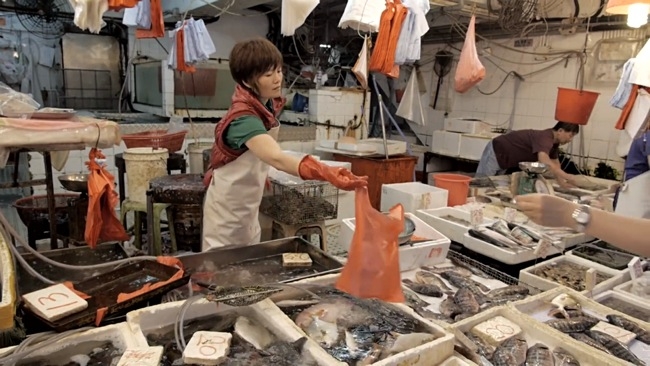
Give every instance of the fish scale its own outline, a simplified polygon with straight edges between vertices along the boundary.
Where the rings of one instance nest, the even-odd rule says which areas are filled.
[[[442,297],[443,293],[441,289],[437,286],[433,284],[429,284],[417,283],[412,281],[408,279],[401,281],[409,288],[419,294],[426,296],[440,298],[438,297]]]
[[[572,355],[562,348],[556,348],[553,353],[555,360],[555,366],[580,366],[579,361]]]
[[[546,322],[546,324],[557,330],[558,330],[564,333],[580,333],[588,330],[597,324],[600,321],[597,319],[585,316],[580,317],[567,319],[553,319]]]
[[[470,289],[466,288],[460,288],[456,293],[453,298],[454,303],[457,305],[461,313],[468,314],[476,314],[480,311],[480,306],[474,295]]]
[[[516,337],[512,337],[505,341],[494,353],[492,361],[495,366],[518,366],[522,365],[526,362],[526,358],[528,347],[525,339]]]
[[[604,352],[609,354],[610,353],[608,349],[600,343],[587,335],[583,333],[571,333],[570,336],[575,339],[588,345],[592,347],[600,350]]]
[[[553,357],[552,353],[547,346],[537,343],[527,351],[526,360],[525,362],[526,366],[554,366]]]
[[[590,330],[586,332],[588,336],[600,343],[608,349],[612,355],[638,366],[642,366],[646,364],[639,359],[625,346],[613,337],[605,333],[598,331]]]

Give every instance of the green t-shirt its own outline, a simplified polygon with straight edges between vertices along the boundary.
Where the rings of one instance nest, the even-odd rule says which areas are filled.
[[[246,148],[245,144],[252,138],[259,135],[268,133],[261,119],[255,116],[242,116],[232,121],[226,130],[224,139],[227,146],[232,149],[237,150],[245,149]],[[272,112],[272,107],[270,101],[269,101],[266,106]]]

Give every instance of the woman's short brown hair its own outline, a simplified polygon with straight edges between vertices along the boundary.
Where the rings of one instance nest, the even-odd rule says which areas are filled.
[[[283,62],[282,55],[276,46],[268,40],[263,38],[257,38],[249,40],[242,41],[235,44],[230,54],[229,61],[231,74],[235,82],[243,85],[245,82],[251,84],[261,76],[271,70],[282,66]]]

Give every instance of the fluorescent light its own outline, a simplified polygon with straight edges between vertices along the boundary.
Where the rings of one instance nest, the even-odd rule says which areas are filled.
[[[650,10],[650,5],[643,3],[635,3],[630,5],[628,9],[627,26],[634,28],[639,28],[644,25],[648,23],[648,17]]]

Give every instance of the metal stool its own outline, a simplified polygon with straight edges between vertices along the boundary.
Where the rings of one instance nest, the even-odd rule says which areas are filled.
[[[311,244],[311,235],[318,235],[319,237],[321,250],[327,252],[327,233],[325,221],[321,221],[313,223],[294,225],[290,225],[282,223],[274,219],[272,226],[272,240],[285,238],[286,237],[300,236],[301,237],[308,236],[308,240]]]
[[[139,202],[128,200],[123,200],[121,207],[121,218],[122,222],[125,222],[128,212],[133,212],[134,216],[135,246],[141,250],[142,245],[142,234],[141,230],[142,224],[140,213],[147,213],[147,203]],[[157,256],[162,254],[161,216],[161,215],[165,209],[170,217],[169,210],[170,205],[165,203],[153,203],[153,213],[152,217],[153,221],[152,234],[148,236],[154,238],[148,243],[150,247],[149,252]],[[177,251],[174,229],[173,225],[169,224],[168,225],[171,238],[172,250]]]

